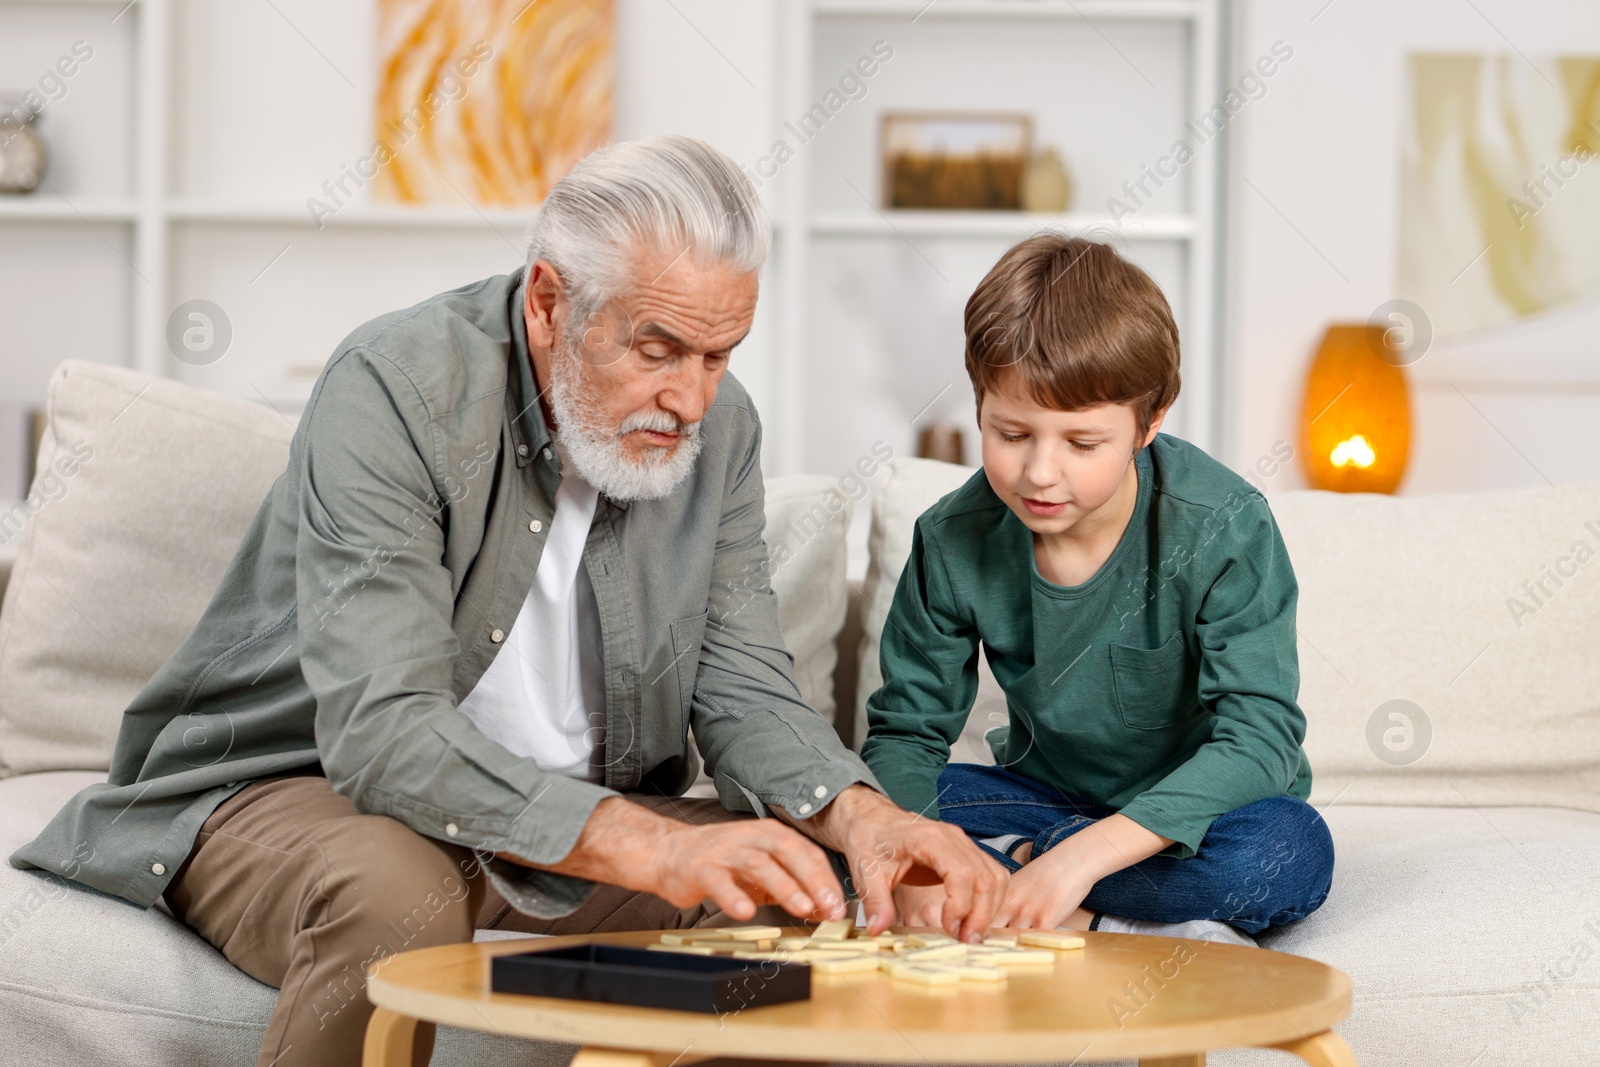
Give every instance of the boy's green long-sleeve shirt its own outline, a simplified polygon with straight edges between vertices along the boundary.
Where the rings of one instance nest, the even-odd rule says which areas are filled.
[[[1057,586],[1038,575],[1031,532],[993,492],[983,470],[920,516],[881,639],[882,686],[868,700],[869,734],[861,754],[891,797],[908,810],[936,815],[937,780],[968,717],[977,687],[980,644],[1007,698],[1010,726],[990,738],[997,763],[1084,801],[1106,806],[1176,843],[1167,854],[1191,857],[1215,817],[1269,796],[1309,796],[1312,773],[1301,746],[1306,720],[1296,701],[1299,680],[1295,624],[1297,586],[1284,543],[1264,498],[1247,482],[1191,444],[1160,433],[1136,458],[1138,493],[1132,517],[1111,556],[1089,580],[1077,586]]]

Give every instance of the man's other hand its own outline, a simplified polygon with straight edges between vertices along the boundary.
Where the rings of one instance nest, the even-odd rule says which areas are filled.
[[[941,885],[943,898],[936,925],[969,944],[981,941],[1007,891],[1008,872],[976,846],[960,828],[909,813],[870,787],[858,784],[846,789],[818,814],[796,825],[845,856],[864,906],[869,936],[880,933],[896,922],[895,888],[902,885]]]
[[[823,850],[789,826],[773,819],[756,819],[701,825],[682,825],[669,831],[660,843],[650,890],[677,906],[687,907],[709,898],[726,913],[741,921],[753,917],[758,907],[772,902],[798,918],[843,918],[845,913],[845,895]]]
[[[749,920],[760,906],[774,903],[800,919],[843,918],[845,913],[845,896],[824,851],[805,836],[776,819],[745,819],[696,825],[662,816],[617,795],[599,801],[569,855],[554,864],[535,864],[509,853],[495,853],[500,859],[654,894],[679,907],[691,907],[709,899],[734,919]]]

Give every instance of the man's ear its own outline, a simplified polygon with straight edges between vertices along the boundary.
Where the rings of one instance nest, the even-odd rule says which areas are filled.
[[[546,349],[554,347],[558,331],[557,310],[564,300],[564,284],[559,274],[550,262],[541,258],[530,267],[525,294],[525,318],[529,344]]]

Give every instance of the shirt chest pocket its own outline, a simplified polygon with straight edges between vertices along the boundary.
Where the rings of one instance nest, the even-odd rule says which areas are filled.
[[[677,678],[680,712],[687,714],[693,694],[698,670],[698,665],[709,612],[702,612],[696,615],[675,621],[670,626],[674,660],[673,665]]]
[[[1138,730],[1164,730],[1189,719],[1197,702],[1194,677],[1181,633],[1176,631],[1158,648],[1152,649],[1120,644],[1110,645],[1110,652],[1116,701],[1125,727]]]

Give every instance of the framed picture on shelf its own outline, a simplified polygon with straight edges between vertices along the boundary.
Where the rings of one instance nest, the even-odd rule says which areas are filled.
[[[887,112],[882,116],[880,130],[883,201],[885,208],[904,209],[1016,210],[1022,209],[1022,178],[1032,151],[1033,121],[1026,113],[978,112]]]

